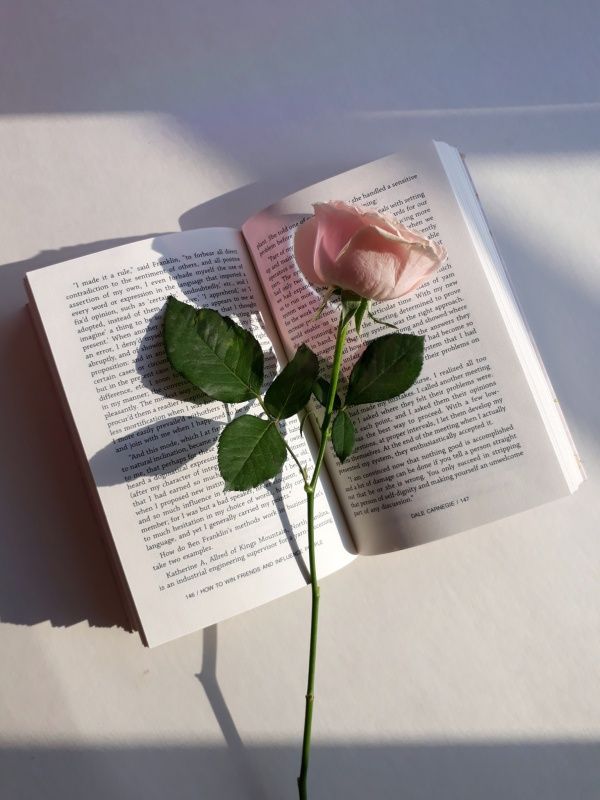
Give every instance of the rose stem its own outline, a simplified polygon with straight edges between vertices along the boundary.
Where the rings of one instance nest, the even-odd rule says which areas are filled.
[[[331,376],[329,395],[321,428],[321,440],[312,478],[304,487],[307,497],[307,513],[312,603],[311,608],[311,619],[309,659],[301,766],[298,784],[300,800],[307,800],[307,780],[311,741],[311,733],[314,698],[314,685],[316,658],[319,603],[320,597],[320,590],[317,580],[314,535],[314,494],[325,453],[326,445],[331,433],[331,424],[337,387],[341,368],[343,351],[347,333],[349,321],[344,322],[343,310],[338,325],[334,357]]]

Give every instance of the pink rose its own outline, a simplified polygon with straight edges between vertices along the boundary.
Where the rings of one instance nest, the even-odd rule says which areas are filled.
[[[295,233],[294,252],[299,267],[308,281],[319,286],[333,286],[349,290],[366,299],[385,300],[396,298],[414,291],[433,275],[445,259],[446,253],[443,247],[416,232],[405,227],[390,216],[379,214],[339,201],[314,204],[314,216],[299,226]]]

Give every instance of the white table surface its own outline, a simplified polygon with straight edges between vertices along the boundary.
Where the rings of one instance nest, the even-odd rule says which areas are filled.
[[[400,798],[404,800],[589,800],[600,797],[599,385],[600,9],[597,2],[481,1],[386,2],[136,2],[58,0],[17,4],[4,1],[0,29],[0,301],[1,314],[0,471],[0,795],[4,800],[294,798],[303,710],[309,594],[304,591],[151,652],[123,628],[124,616],[45,364],[27,316],[22,277],[27,270],[167,230],[214,225],[239,225],[248,214],[293,189],[388,153],[419,137],[444,139],[463,149],[518,294],[588,470],[589,480],[575,496],[478,530],[393,556],[363,559],[324,582],[312,772],[313,798]]]

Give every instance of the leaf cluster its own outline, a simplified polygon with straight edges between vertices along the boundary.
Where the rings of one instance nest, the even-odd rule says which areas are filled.
[[[170,296],[167,302],[163,328],[166,353],[173,368],[212,399],[228,403],[239,403],[251,400],[259,401],[263,412],[261,416],[245,415],[235,418],[222,430],[218,447],[218,465],[227,489],[244,490],[255,487],[279,474],[289,451],[280,430],[280,422],[298,413],[305,408],[312,396],[327,409],[330,400],[331,386],[319,373],[318,357],[305,345],[301,345],[293,357],[268,387],[263,400],[264,358],[260,345],[253,335],[228,317],[208,308],[197,309]],[[353,367],[343,401],[337,392],[326,414],[325,435],[330,435],[335,453],[342,463],[352,453],[357,434],[347,409],[352,407],[392,399],[407,391],[417,378],[422,367],[424,337],[395,332],[371,340]],[[358,329],[369,307],[359,298],[343,297],[343,324],[348,324],[353,317]]]

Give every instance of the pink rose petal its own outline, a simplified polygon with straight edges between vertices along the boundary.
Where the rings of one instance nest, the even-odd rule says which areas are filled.
[[[400,297],[418,288],[439,266],[439,259],[433,248],[420,242],[408,242],[375,226],[368,226],[358,231],[347,244],[332,269],[323,272],[327,282],[353,291],[362,296],[377,300],[386,300]]]
[[[363,224],[359,215],[341,203],[329,204],[320,204],[314,204],[315,216],[318,223],[318,229],[315,253],[315,270],[324,276],[324,270],[330,267],[335,261],[341,250],[355,232],[359,230]]]
[[[300,225],[296,230],[294,240],[294,254],[297,264],[309,283],[316,285],[325,285],[322,277],[316,272],[315,265],[315,259],[317,231],[318,223],[316,217],[313,216]]]
[[[296,233],[295,250],[298,265],[309,281],[318,285],[327,285],[347,289],[368,299],[385,300],[396,298],[416,290],[439,268],[446,256],[444,248],[419,233],[404,226],[392,216],[378,213],[340,201],[314,204],[315,214],[312,220],[303,224]]]

